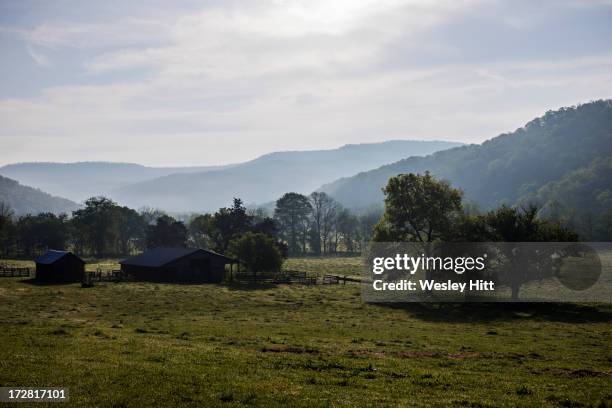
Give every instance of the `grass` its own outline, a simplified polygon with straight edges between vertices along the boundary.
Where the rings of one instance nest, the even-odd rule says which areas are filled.
[[[416,304],[384,306],[362,303],[358,285],[247,287],[137,283],[100,284],[84,290],[78,285],[37,286],[15,278],[0,279],[0,386],[68,386],[72,405],[119,406],[443,406],[461,407],[536,406],[562,407],[609,406],[612,402],[612,307],[608,305],[534,304],[494,305]],[[343,271],[358,275],[359,258],[291,259],[286,267],[321,274]]]
[[[364,263],[361,257],[320,257],[290,258],[284,263],[284,268],[288,270],[293,270],[304,271],[310,274],[315,275],[322,276],[326,274],[361,276]]]

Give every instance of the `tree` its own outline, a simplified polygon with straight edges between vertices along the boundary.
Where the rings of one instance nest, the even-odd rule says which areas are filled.
[[[337,230],[337,223],[338,215],[342,209],[341,205],[330,197],[327,205],[324,209],[322,220],[321,236],[321,240],[323,244],[323,253],[327,253],[334,252],[337,245],[337,237],[335,233]]]
[[[166,214],[165,212],[159,209],[144,206],[139,209],[139,213],[146,225],[151,225],[155,224],[158,218]]]
[[[355,252],[358,242],[359,230],[359,221],[358,217],[354,215],[347,209],[343,209],[338,215],[337,226],[337,231],[340,235],[345,247],[347,252]]]
[[[539,208],[534,205],[529,205],[520,209],[504,206],[486,213],[485,220],[490,238],[495,241],[510,242],[572,242],[577,241],[578,237],[574,232],[558,223],[540,219],[538,217]]]
[[[9,254],[14,243],[15,233],[15,226],[13,221],[14,213],[8,204],[0,201],[0,254],[6,256]]]
[[[403,174],[390,178],[387,185],[383,190],[385,194],[385,211],[382,219],[375,228],[374,241],[407,241],[430,242],[442,238],[450,231],[462,208],[462,191],[452,188],[448,182],[438,180],[427,172],[423,175],[413,174]]]
[[[167,215],[163,215],[158,218],[155,225],[149,225],[147,229],[146,241],[147,243],[147,248],[164,247],[185,247],[187,239],[187,229],[183,223]]]
[[[117,207],[118,223],[118,233],[119,249],[122,254],[129,254],[131,249],[142,249],[144,243],[147,224],[142,216],[134,210],[127,207]]]
[[[67,218],[65,214],[58,216],[52,213],[41,213],[37,215],[28,215],[20,217],[16,224],[19,244],[25,253],[29,255],[46,251],[48,249],[61,249],[65,248],[68,235]]]
[[[213,231],[213,216],[210,214],[204,214],[193,217],[188,224],[189,240],[190,244],[198,248],[208,249],[212,246],[211,232]]]
[[[325,253],[328,251],[330,241],[329,241],[336,219],[336,217],[341,207],[335,200],[323,192],[313,192],[310,196],[310,201],[312,209],[312,222],[311,224],[313,231],[310,236],[311,238],[311,248],[316,254]]]
[[[259,209],[247,211],[240,199],[234,199],[233,206],[228,208],[221,208],[213,214],[204,214],[195,216],[190,220],[188,225],[189,231],[189,243],[201,248],[210,248],[218,252],[224,253],[228,250],[230,242],[239,238],[244,234],[248,232],[259,232],[267,235],[277,242],[279,248],[284,254],[286,251],[285,245],[279,241],[279,230],[278,223],[273,219],[267,216],[264,209]]]
[[[88,246],[94,255],[99,256],[110,253],[116,253],[116,249],[119,235],[119,206],[113,201],[105,197],[93,197],[85,201],[85,208],[77,210],[73,212],[73,230],[77,229],[76,234],[82,241],[83,246]]]
[[[269,217],[264,217],[266,218],[261,219],[252,226],[251,230],[254,232],[262,233],[276,240],[280,240],[280,234],[278,222],[274,219]]]
[[[305,250],[306,234],[309,216],[312,211],[312,207],[307,197],[300,194],[291,192],[284,194],[281,198],[277,200],[274,214],[274,218],[278,221],[281,237],[288,243],[289,253],[298,253]]]
[[[267,235],[260,233],[247,232],[239,238],[233,241],[230,246],[230,253],[239,260],[256,276],[258,272],[269,271],[280,271],[283,261],[281,254],[275,241]]]
[[[374,231],[375,227],[383,215],[382,209],[372,209],[359,216],[359,227],[360,247],[363,248],[367,242],[371,241]]]
[[[258,223],[265,219],[270,217],[270,212],[267,208],[263,207],[254,207],[256,208],[251,208],[247,209],[247,214],[251,219],[252,223]]]
[[[486,231],[486,238],[493,241],[511,243],[552,242],[575,242],[578,238],[577,234],[558,223],[537,218],[539,208],[533,204],[520,209],[504,206],[489,212],[483,217]],[[532,250],[530,246],[516,244],[518,245],[501,245],[503,256],[509,265],[508,273],[504,274],[504,269],[500,269],[502,281],[510,286],[512,300],[518,300],[521,286],[528,281],[536,279],[550,277],[552,270],[550,263],[552,253],[546,253],[543,248],[536,246]],[[557,248],[552,247],[554,252]]]
[[[251,232],[264,234],[273,239],[276,245],[280,252],[283,259],[288,258],[289,252],[289,248],[287,244],[281,239],[280,234],[278,223],[275,219],[268,217],[260,218],[259,217],[259,221],[255,223],[251,228]]]
[[[233,206],[228,208],[221,208],[213,215],[212,226],[210,233],[213,249],[224,254],[228,249],[230,242],[250,230],[252,222],[252,217],[248,214],[243,204],[241,199],[234,198]]]
[[[600,214],[596,229],[596,233],[595,237],[601,241],[612,241],[612,207]]]

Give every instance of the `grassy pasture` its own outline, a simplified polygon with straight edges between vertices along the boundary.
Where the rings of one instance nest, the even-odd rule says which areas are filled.
[[[78,285],[37,286],[18,279],[0,279],[0,386],[69,386],[72,405],[131,406],[411,406],[495,407],[500,406],[609,406],[612,402],[612,306],[606,305],[537,304],[531,305],[423,305],[417,304],[386,306],[362,303],[358,285],[236,287],[229,285],[189,285],[134,283],[104,283],[85,290]],[[289,260],[285,267],[315,273],[359,274],[360,258],[306,258]],[[111,259],[102,268],[113,269]]]
[[[291,270],[305,271],[310,275],[322,276],[326,274],[354,276],[361,276],[364,263],[361,257],[353,256],[355,257],[319,257],[289,258],[284,264],[284,269]]]

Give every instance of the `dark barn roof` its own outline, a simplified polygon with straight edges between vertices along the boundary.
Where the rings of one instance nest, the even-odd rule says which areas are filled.
[[[35,259],[35,262],[39,264],[51,264],[57,261],[67,255],[71,255],[83,262],[81,259],[75,256],[69,251],[57,250],[48,250],[45,254]]]
[[[217,257],[221,257],[230,262],[234,262],[232,259],[212,251],[194,248],[177,248],[159,247],[157,248],[151,249],[139,255],[128,258],[119,263],[123,265],[128,265],[148,267],[161,267],[176,260],[193,254],[197,252],[202,252]]]

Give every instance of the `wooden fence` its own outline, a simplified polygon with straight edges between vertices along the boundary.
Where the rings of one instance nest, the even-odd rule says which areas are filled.
[[[245,283],[258,284],[264,283],[269,284],[301,284],[306,285],[329,284],[346,284],[346,282],[360,282],[360,279],[352,277],[346,275],[342,276],[338,275],[325,275],[321,277],[310,275],[306,272],[302,271],[284,271],[286,272],[272,274],[268,273],[261,273],[253,275],[252,273],[243,273],[237,274],[233,277],[234,281]]]
[[[10,267],[5,265],[1,265],[3,266],[0,266],[0,277],[29,277],[31,272],[30,268],[24,267]]]
[[[99,269],[94,272],[85,272],[83,279],[83,286],[90,287],[88,286],[93,286],[94,282],[116,282],[125,281],[129,279],[129,277],[123,271],[119,270],[103,271]]]
[[[317,283],[317,279],[316,276],[309,276],[306,272],[298,271],[286,271],[281,273],[259,273],[255,274],[248,272],[239,273],[233,276],[233,280],[242,283],[289,284],[298,284],[313,285]]]

